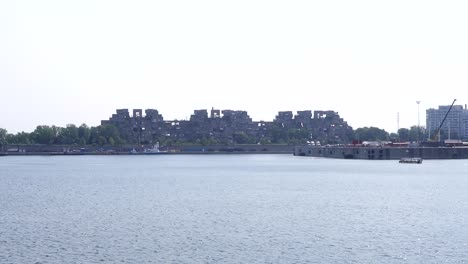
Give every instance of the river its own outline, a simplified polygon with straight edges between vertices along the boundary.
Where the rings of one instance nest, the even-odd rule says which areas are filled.
[[[468,160],[426,160],[421,164],[400,164],[396,161],[341,160],[264,154],[260,155],[165,155],[143,156],[58,156],[0,157],[0,263],[296,263],[468,263]]]

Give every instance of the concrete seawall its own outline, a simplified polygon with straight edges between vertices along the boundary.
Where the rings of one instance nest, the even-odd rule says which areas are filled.
[[[468,148],[464,147],[414,147],[410,148],[406,147],[402,148],[398,147],[327,147],[305,146],[297,146],[294,150],[294,155],[299,156],[324,157],[327,158],[350,159],[384,160],[418,157],[418,158],[429,159],[468,159]]]
[[[84,146],[62,145],[4,145],[0,152],[0,156],[20,156],[43,155],[113,155],[164,154],[292,154],[295,146],[287,145],[274,145],[240,144],[238,145],[212,145],[208,146],[194,145],[184,145],[166,146],[160,147],[161,152],[155,153],[148,153],[145,150],[153,148],[152,145],[143,146],[139,145],[111,146]]]

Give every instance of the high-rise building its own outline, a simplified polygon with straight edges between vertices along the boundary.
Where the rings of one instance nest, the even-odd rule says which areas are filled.
[[[465,108],[461,105],[454,105],[451,110],[441,128],[441,132],[444,133],[446,138],[455,139],[468,139],[468,111],[465,104]],[[450,107],[449,104],[445,106],[441,106],[437,109],[430,108],[426,110],[426,127],[430,137],[432,137],[440,125],[444,117],[447,113]]]

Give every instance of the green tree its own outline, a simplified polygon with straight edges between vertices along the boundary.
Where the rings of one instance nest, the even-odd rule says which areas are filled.
[[[237,132],[233,133],[233,139],[234,143],[239,144],[246,144],[251,142],[250,138],[248,136],[245,132]]]
[[[105,137],[103,136],[99,136],[98,139],[98,144],[102,146],[106,145],[107,143],[107,141]]]
[[[106,140],[106,142],[110,144],[110,140],[112,137],[113,144],[119,145],[124,144],[125,144],[125,140],[123,140],[120,136],[119,130],[114,126],[112,125],[102,125],[98,127],[98,129],[99,137],[103,136]]]
[[[412,126],[409,130],[409,141],[418,141],[418,139],[420,135],[420,131],[416,126]]]
[[[12,134],[7,134],[4,141],[3,140],[3,144],[18,144],[17,141],[16,135]],[[0,145],[2,145],[2,142],[0,138]]]
[[[219,141],[216,139],[212,137],[206,136],[202,137],[199,141],[199,145],[200,144],[204,146],[207,146],[219,144]]]
[[[392,142],[399,141],[399,135],[396,133],[390,133],[389,138],[390,136],[390,139]]]
[[[3,151],[3,147],[6,143],[7,145],[7,136],[8,134],[6,129],[0,128],[0,151]]]
[[[305,129],[289,129],[287,133],[288,133],[288,138],[287,143],[292,144],[303,144],[307,142],[310,138],[310,132]]]
[[[425,141],[426,139],[426,133],[424,129],[425,128],[414,126],[412,126],[408,131],[408,141]]]
[[[30,133],[22,132],[20,132],[15,135],[13,134],[8,134],[7,137],[7,143],[10,144],[31,144],[31,140],[30,137],[31,137]]]
[[[359,128],[355,130],[355,137],[357,140],[364,141],[384,141],[389,140],[389,134],[385,130],[375,127],[362,127],[364,128]]]
[[[100,136],[98,127],[91,127],[90,130],[90,135],[87,142],[89,144],[95,145],[99,143],[99,136]]]
[[[271,142],[274,143],[286,143],[288,140],[288,133],[284,128],[278,127],[272,127],[270,131],[269,132],[269,137],[271,138]]]
[[[100,135],[106,137],[106,139],[110,138],[111,137],[119,137],[119,133],[117,128],[115,126],[109,125],[102,125],[98,127]]]
[[[56,143],[63,144],[77,144],[79,141],[79,132],[77,127],[73,124],[69,124],[64,128],[58,128],[58,133]]]
[[[57,135],[57,127],[53,126],[52,127],[44,125],[40,126],[37,126],[35,130],[32,132],[31,137],[32,138],[34,143],[43,144],[52,144],[55,142]]]
[[[261,145],[266,145],[271,144],[271,139],[267,137],[264,137],[260,139],[259,142]]]
[[[6,144],[6,139],[8,134],[6,129],[0,128],[0,145],[2,145]]]
[[[70,142],[73,144],[77,144],[79,140],[79,130],[77,126],[73,124],[68,124],[66,127],[66,133],[68,137]]]
[[[78,142],[79,145],[83,146],[87,144],[87,142],[84,138],[80,138]]]
[[[91,132],[90,128],[85,124],[82,124],[78,129],[79,144],[82,145],[86,145],[90,138]]]
[[[405,128],[401,128],[398,130],[399,140],[402,141],[410,141],[410,134],[409,129]]]

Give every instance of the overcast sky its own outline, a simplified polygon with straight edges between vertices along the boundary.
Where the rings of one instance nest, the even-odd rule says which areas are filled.
[[[394,133],[397,129],[397,113],[400,112],[400,128],[417,124],[418,112],[416,101],[420,100],[421,125],[425,124],[425,109],[450,104],[455,97],[461,105],[468,102],[468,1],[359,1],[278,1],[270,0],[202,1],[97,1],[36,1],[0,1],[0,126],[11,132],[32,131],[39,124],[64,126],[68,123],[98,125],[102,119],[108,119],[117,108],[156,108],[167,119],[188,119],[195,109],[223,109],[246,110],[254,120],[272,120],[279,110],[336,110],[352,127],[377,126]]]

